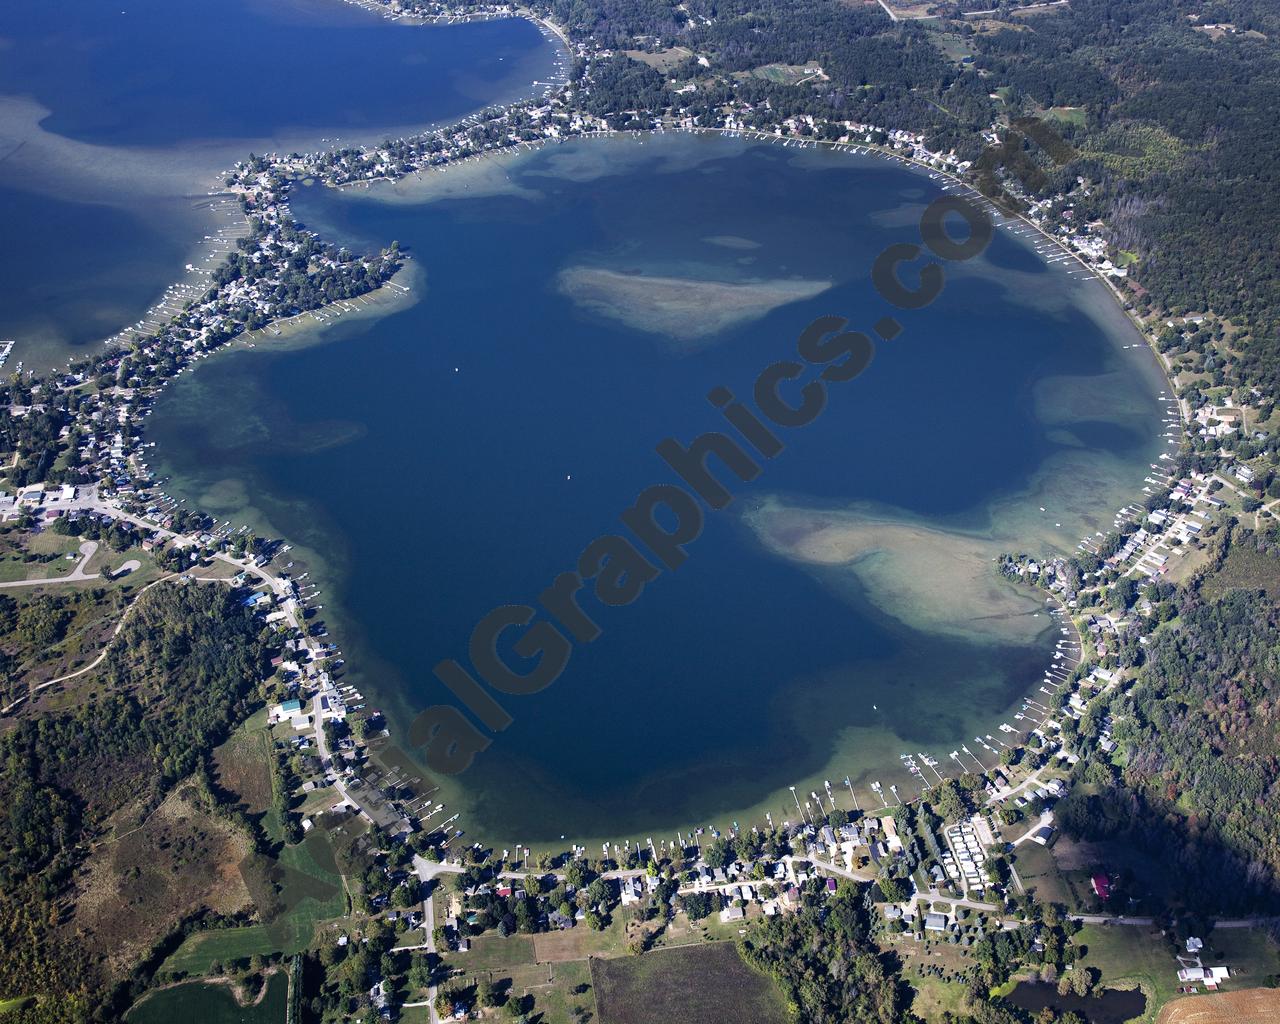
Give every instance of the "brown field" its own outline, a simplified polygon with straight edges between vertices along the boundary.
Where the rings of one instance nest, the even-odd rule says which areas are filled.
[[[631,59],[644,64],[660,72],[664,72],[677,66],[694,55],[693,51],[680,46],[655,52],[647,52],[639,50],[631,50],[623,51],[625,55]]]
[[[1106,849],[1103,845],[1082,841],[1073,840],[1065,836],[1060,836],[1052,851],[1053,858],[1061,871],[1086,871],[1106,862]]]
[[[1256,988],[1234,992],[1199,995],[1170,1002],[1161,1010],[1156,1024],[1273,1024],[1280,1019],[1280,989]]]
[[[1247,543],[1240,543],[1231,548],[1221,569],[1207,577],[1202,587],[1202,592],[1213,599],[1222,598],[1230,589],[1263,590],[1271,600],[1280,599],[1280,559],[1260,552],[1253,546]]]
[[[563,931],[535,934],[533,940],[535,960],[540,963],[561,962],[584,959],[583,938],[587,930],[585,927],[578,927]]]
[[[237,866],[250,850],[249,838],[224,820],[207,815],[197,804],[193,786],[180,786],[139,825],[98,846],[87,858],[73,920],[67,926],[78,932],[85,945],[103,958],[108,971],[115,977],[130,969],[145,952],[185,916],[205,907],[222,914],[232,914],[247,907],[251,901]]]
[[[782,995],[769,978],[754,971],[741,960],[733,943],[720,942],[652,951],[642,955],[608,960],[594,959],[589,962],[601,1024],[719,1024],[727,1020],[766,1024],[785,1024],[789,1019]]]
[[[217,783],[225,790],[238,796],[249,814],[258,814],[272,806],[273,798],[271,763],[271,736],[265,729],[252,727],[256,717],[241,727],[221,746],[214,751],[214,772]]]

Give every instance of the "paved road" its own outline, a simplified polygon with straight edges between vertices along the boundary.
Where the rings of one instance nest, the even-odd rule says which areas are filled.
[[[424,902],[424,929],[426,937],[425,946],[430,953],[437,953],[434,935],[434,891],[436,887],[432,885],[429,893]],[[413,868],[424,884],[430,884],[446,869],[444,865],[429,861],[416,854],[413,859]],[[438,989],[433,984],[428,990],[428,998],[427,1002],[430,1024],[439,1024],[439,1018],[435,1006]]]
[[[1040,828],[1047,825],[1052,825],[1054,820],[1054,814],[1052,810],[1046,810],[1041,813],[1038,821],[1030,826],[1027,831],[1012,842],[1012,846],[1016,847],[1031,839],[1034,833]]]
[[[97,541],[85,541],[78,546],[81,557],[75,568],[67,575],[35,579],[12,581],[0,583],[0,588],[14,588],[72,582],[78,582],[100,578],[100,574],[85,574],[84,568],[97,550],[99,545]]]
[[[173,579],[175,574],[168,574],[143,587],[124,610],[110,637],[106,642],[101,653],[93,661],[77,670],[49,680],[34,687],[0,710],[0,716],[6,715],[33,694],[59,683],[78,677],[96,668],[105,659],[111,644],[119,634],[129,615],[138,604],[141,596],[153,586]]]

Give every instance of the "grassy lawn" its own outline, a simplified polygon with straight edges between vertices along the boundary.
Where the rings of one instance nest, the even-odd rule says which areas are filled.
[[[789,1020],[784,1000],[770,979],[748,968],[730,943],[714,943],[662,950],[610,960],[591,960],[591,970],[601,1024],[667,1024],[673,1020],[686,1024],[717,1024],[728,1019],[764,1024],[781,1024]],[[732,1007],[732,1014],[726,1017],[726,1008]]]
[[[914,993],[910,1011],[928,1022],[942,1022],[948,1013],[955,1017],[964,1017],[968,1002],[967,987],[964,983],[946,981],[932,977],[911,976],[906,979]]]
[[[469,985],[479,981],[491,982],[509,995],[533,997],[530,1019],[546,1024],[577,1024],[598,1019],[590,965],[584,960],[562,963],[515,966],[504,970],[469,972],[460,978],[463,985]],[[503,1013],[490,1010],[490,1014],[502,1019]]]
[[[1074,940],[1088,950],[1082,962],[1100,970],[1104,986],[1116,988],[1140,987],[1149,1000],[1142,1021],[1154,1021],[1161,1006],[1177,994],[1177,963],[1166,939],[1157,932],[1138,926],[1101,926],[1087,925],[1077,935]]]
[[[902,979],[913,989],[912,1012],[929,1022],[942,1021],[944,1013],[965,1017],[967,985],[955,978],[970,966],[970,960],[960,947],[938,942],[917,943],[904,933],[896,933],[887,937],[881,942],[882,947],[897,954],[902,964]]]
[[[1213,931],[1207,939],[1207,946],[1212,954],[1201,958],[1207,966],[1225,965],[1231,970],[1231,981],[1222,987],[1226,990],[1260,986],[1267,975],[1280,973],[1280,949],[1259,929],[1233,929],[1221,928]]]
[[[498,971],[511,967],[529,965],[535,962],[534,941],[529,935],[515,934],[503,937],[495,933],[478,936],[471,940],[471,949],[466,953],[448,953],[446,958],[449,966],[469,972]]]
[[[116,552],[103,543],[98,548],[85,567],[85,572],[90,574],[97,573],[103,577],[93,583],[100,585],[104,583],[120,585],[127,583],[136,590],[166,574],[155,562],[150,552],[145,552],[139,547],[131,547],[122,552]],[[117,578],[114,574],[120,571],[126,563],[131,561],[140,562],[139,566],[127,574]]]
[[[1171,999],[1178,997],[1177,963],[1165,938],[1147,929],[1130,926],[1091,926],[1084,927],[1075,939],[1089,950],[1083,962],[1100,970],[1104,984],[1116,988],[1141,987],[1148,998],[1147,1011],[1140,1020],[1154,1021],[1161,1007]],[[1222,988],[1226,991],[1257,987],[1266,975],[1280,970],[1280,954],[1264,933],[1256,929],[1218,929],[1209,934],[1201,961],[1207,966],[1226,965],[1233,976]]]
[[[1072,887],[1059,869],[1050,850],[1033,842],[1026,842],[1018,846],[1013,864],[1026,889],[1033,890],[1040,901],[1061,903],[1071,908],[1076,908],[1078,901]]]

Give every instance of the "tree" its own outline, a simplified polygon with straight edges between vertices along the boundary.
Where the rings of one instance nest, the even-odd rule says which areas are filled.
[[[910,897],[910,890],[904,881],[888,875],[884,875],[878,878],[876,883],[885,901],[891,903],[902,902]]]
[[[952,779],[949,778],[934,788],[930,795],[932,804],[945,822],[954,823],[968,817],[973,806],[969,794]]]
[[[1093,968],[1077,964],[1067,976],[1071,978],[1071,989],[1075,995],[1083,997],[1089,995],[1094,985],[1095,980]]]

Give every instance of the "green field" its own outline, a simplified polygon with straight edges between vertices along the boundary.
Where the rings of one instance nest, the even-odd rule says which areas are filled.
[[[1102,973],[1102,982],[1109,987],[1122,988],[1141,987],[1148,998],[1148,1007],[1142,1021],[1154,1021],[1160,1008],[1170,999],[1178,995],[1177,962],[1167,939],[1151,929],[1134,926],[1100,926],[1088,925],[1074,939],[1088,949],[1082,963],[1098,968]],[[1232,980],[1222,987],[1227,991],[1258,986],[1265,975],[1280,969],[1276,948],[1258,929],[1215,929],[1206,939],[1206,951],[1200,955],[1205,966],[1225,965],[1232,971]]]
[[[448,958],[450,965],[471,972],[479,972],[489,970],[500,970],[511,967],[533,964],[535,960],[533,939],[526,935],[516,934],[504,937],[494,933],[479,936],[471,940],[471,948],[467,953],[450,954]]]
[[[601,1024],[668,1024],[674,1020],[684,1024],[720,1024],[725,1020],[749,1021],[753,1024],[784,1024],[790,1019],[782,996],[770,979],[752,970],[741,960],[734,945],[726,942],[652,951],[642,955],[609,960],[591,960],[591,971]]]
[[[914,994],[911,1004],[911,1012],[928,1022],[941,1022],[947,1019],[945,1015],[950,1014],[954,1017],[964,1017],[968,1002],[968,990],[966,985],[930,977],[915,976],[906,978]]]
[[[343,916],[346,910],[344,890],[328,840],[313,830],[301,844],[283,849],[278,862],[282,872],[282,889],[278,898],[284,910],[267,923],[201,932],[192,935],[163,963],[162,971],[197,976],[208,974],[214,962],[225,963],[259,954],[300,952],[312,943],[317,923]]]
[[[1075,937],[1075,942],[1086,947],[1087,953],[1082,962],[1100,970],[1102,984],[1115,988],[1140,987],[1148,999],[1147,1011],[1142,1020],[1154,1021],[1160,1007],[1176,994],[1178,965],[1166,939],[1157,932],[1135,926],[1089,926],[1084,927]]]
[[[130,1024],[171,1024],[176,1021],[188,1021],[194,1024],[285,1024],[289,981],[283,972],[277,972],[268,980],[266,993],[258,1005],[242,1007],[238,1005],[228,986],[196,983],[189,983],[157,991],[145,997],[130,1010],[125,1019]]]
[[[1060,871],[1050,850],[1033,842],[1025,842],[1018,847],[1014,861],[1014,866],[1026,889],[1034,892],[1040,901],[1061,903],[1072,909],[1078,909],[1079,901],[1067,877]]]
[[[1053,107],[1045,111],[1044,118],[1083,127],[1087,122],[1086,110],[1079,107]]]
[[[774,84],[785,85],[796,85],[822,76],[822,68],[816,61],[803,65],[791,65],[775,64],[765,65],[754,69],[748,73],[752,77],[758,78]]]
[[[1208,966],[1225,965],[1231,970],[1232,981],[1224,987],[1228,990],[1262,985],[1266,976],[1280,973],[1280,949],[1260,930],[1251,928],[1237,929],[1220,928],[1213,931],[1206,942],[1213,954],[1203,960]]]

